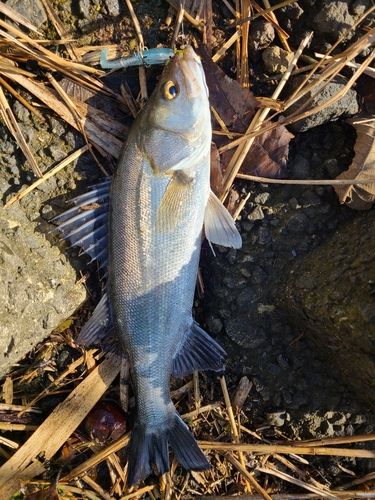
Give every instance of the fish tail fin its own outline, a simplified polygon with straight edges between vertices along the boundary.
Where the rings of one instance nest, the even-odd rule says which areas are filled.
[[[184,469],[189,470],[195,469],[196,470],[208,470],[210,466],[204,454],[188,427],[177,412],[175,412],[174,417],[173,425],[168,432],[169,443],[176,457]]]
[[[166,423],[150,429],[147,426],[136,424],[132,432],[129,457],[128,472],[128,486],[130,487],[138,483],[146,478],[154,472],[159,475],[162,475],[170,470],[168,447],[169,443],[176,457],[182,466],[186,469],[206,470],[210,467],[208,461],[188,428],[176,411],[174,411],[172,418]]]

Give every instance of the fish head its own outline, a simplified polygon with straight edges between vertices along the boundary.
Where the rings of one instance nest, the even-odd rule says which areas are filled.
[[[150,99],[143,110],[140,122],[141,149],[148,158],[155,172],[160,173],[193,169],[195,163],[209,156],[211,137],[210,111],[207,87],[203,67],[201,61],[194,51],[191,46],[185,46],[182,50],[178,51],[166,66]]]

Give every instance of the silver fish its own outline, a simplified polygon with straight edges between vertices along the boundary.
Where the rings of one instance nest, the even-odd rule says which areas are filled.
[[[241,238],[230,215],[211,191],[209,183],[211,131],[208,93],[201,61],[190,46],[186,46],[168,63],[150,99],[134,121],[121,153],[108,199],[109,180],[74,200],[77,206],[58,218],[64,237],[95,258],[100,258],[105,269],[108,257],[108,289],[77,340],[86,345],[102,337],[113,324],[116,335],[129,354],[132,370],[137,410],[129,451],[128,485],[133,485],[149,476],[155,468],[160,476],[169,470],[168,443],[184,469],[207,469],[210,465],[188,428],[176,411],[169,394],[170,376],[180,377],[198,370],[222,370],[225,352],[192,318],[192,307],[198,268],[203,226],[209,242],[237,248],[241,247]],[[78,210],[81,205],[99,202],[100,207],[83,214]],[[109,206],[109,236],[105,231]]]

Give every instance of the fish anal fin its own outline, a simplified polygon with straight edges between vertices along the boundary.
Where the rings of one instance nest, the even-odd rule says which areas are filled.
[[[241,248],[242,244],[242,240],[240,235],[230,214],[221,202],[211,190],[205,211],[204,224],[205,234],[209,242],[221,245],[226,247]]]
[[[186,201],[191,195],[194,180],[182,171],[173,172],[173,175],[168,185],[158,208],[155,221],[155,230],[158,232],[170,232],[174,230],[183,216],[186,204]]]
[[[220,371],[224,369],[224,365],[223,358],[226,353],[219,344],[215,341],[195,322],[193,322],[190,330],[184,342],[175,356],[173,362],[173,369],[172,374],[176,377],[182,377],[192,373],[196,370],[209,370]]]

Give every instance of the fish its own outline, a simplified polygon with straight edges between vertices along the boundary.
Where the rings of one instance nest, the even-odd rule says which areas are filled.
[[[210,243],[236,248],[241,248],[241,237],[231,216],[210,188],[210,153],[212,133],[208,92],[202,63],[191,46],[187,45],[177,52],[166,65],[151,97],[137,116],[124,143],[113,179],[106,179],[73,200],[75,206],[54,219],[64,238],[101,263],[106,282],[105,291],[97,307],[77,338],[77,343],[87,346],[104,341],[112,332],[129,355],[136,403],[136,415],[130,443],[128,467],[128,486],[136,485],[154,472],[161,475],[169,471],[169,445],[182,467],[188,470],[209,470],[209,463],[189,429],[176,410],[170,397],[170,376],[181,377],[199,370],[223,370],[225,353],[221,346],[204,331],[193,318],[192,311],[203,233]]]

